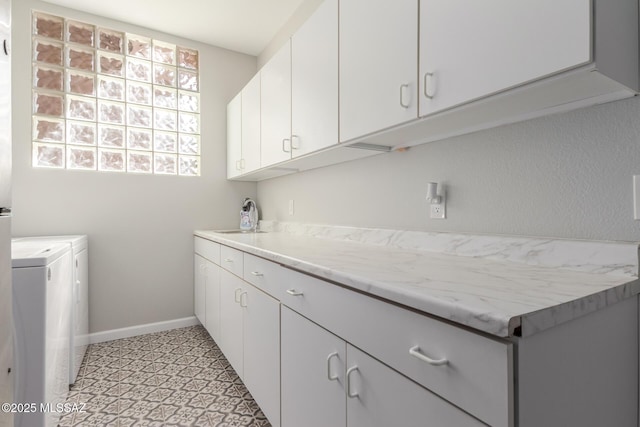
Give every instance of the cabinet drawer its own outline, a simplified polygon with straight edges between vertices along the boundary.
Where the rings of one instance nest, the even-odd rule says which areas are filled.
[[[285,289],[286,285],[285,281],[286,269],[279,265],[273,262],[245,253],[244,256],[244,280],[252,284],[261,290],[278,300]]]
[[[229,271],[239,277],[243,277],[243,252],[223,245],[221,245],[220,252],[220,265],[225,269]]]
[[[195,252],[203,257],[216,264],[220,264],[220,250],[221,245],[217,243],[198,237],[194,237],[194,244]]]
[[[494,427],[508,427],[513,425],[513,385],[512,344],[484,336],[375,298],[290,270],[287,290],[281,296],[282,303],[319,324],[349,342],[485,422]]]

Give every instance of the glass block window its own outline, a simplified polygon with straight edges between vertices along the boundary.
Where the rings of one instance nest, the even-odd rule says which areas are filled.
[[[35,11],[32,15],[32,113],[33,167],[192,176],[200,176],[200,123],[199,54],[197,50],[150,38]]]

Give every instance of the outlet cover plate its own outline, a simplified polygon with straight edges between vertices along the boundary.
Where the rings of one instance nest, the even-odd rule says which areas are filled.
[[[445,213],[445,205],[443,204],[431,204],[430,207],[430,218],[433,219],[444,219],[446,218]]]

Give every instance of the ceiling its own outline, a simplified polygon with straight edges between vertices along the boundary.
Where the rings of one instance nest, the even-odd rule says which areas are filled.
[[[256,56],[261,53],[278,31],[287,21],[304,0],[91,0],[44,0],[50,3],[171,34],[193,40]]]

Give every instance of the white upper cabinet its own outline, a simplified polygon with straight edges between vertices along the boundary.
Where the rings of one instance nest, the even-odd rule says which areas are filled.
[[[241,163],[242,173],[256,170],[260,168],[261,136],[260,96],[261,92],[260,74],[252,78],[242,91],[242,123],[241,127],[242,131],[242,161]]]
[[[260,74],[257,74],[227,106],[227,178],[233,178],[242,174],[259,169],[260,165],[260,124]]]
[[[261,83],[261,167],[269,166],[291,158],[291,44],[290,39],[271,59],[260,71]]]
[[[232,99],[227,106],[227,178],[234,178],[242,173],[242,118],[242,91]]]
[[[292,157],[298,157],[338,143],[338,0],[325,0],[316,11],[292,37],[291,44],[292,72],[291,76],[292,86],[292,133],[291,137]]]
[[[585,0],[488,0],[484,1],[464,0],[420,0],[420,115],[424,116],[590,62],[592,49],[591,42],[591,0]]]
[[[418,4],[417,0],[340,0],[340,54],[340,141],[345,142],[364,135],[391,127],[417,118],[417,101]]]

